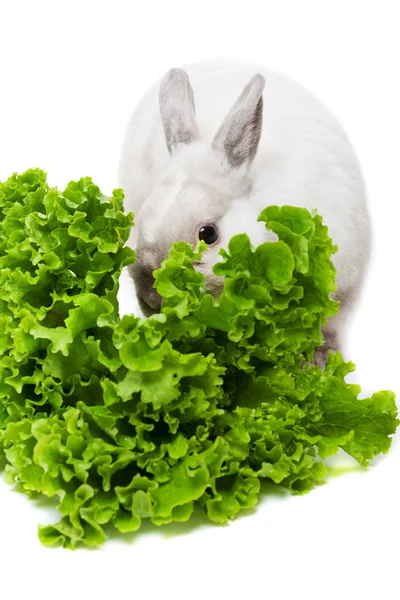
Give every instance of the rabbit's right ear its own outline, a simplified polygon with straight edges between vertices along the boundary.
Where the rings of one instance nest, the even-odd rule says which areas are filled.
[[[263,96],[262,95],[265,84],[265,78],[260,74],[256,74],[244,88],[241,94],[231,108],[217,132],[212,144],[212,148],[225,154],[229,164],[234,168],[250,165],[256,154],[261,136],[262,128]]]
[[[179,144],[189,144],[199,139],[199,132],[195,112],[195,108],[193,91],[187,74],[183,69],[170,69],[161,82],[159,94],[160,111],[169,154],[173,153],[175,147]]]

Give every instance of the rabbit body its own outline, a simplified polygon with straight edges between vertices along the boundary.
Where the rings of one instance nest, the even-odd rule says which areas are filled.
[[[137,251],[137,263],[131,270],[142,311],[147,307],[159,308],[160,300],[153,287],[152,271],[158,268],[174,241],[182,240],[195,244],[202,226],[212,223],[218,235],[217,241],[210,244],[197,268],[205,274],[208,288],[215,295],[221,291],[222,281],[212,273],[212,267],[219,259],[218,252],[236,233],[247,233],[254,245],[277,238],[256,218],[267,205],[293,205],[319,210],[339,251],[332,257],[337,271],[337,297],[341,302],[340,312],[325,327],[326,349],[339,347],[344,321],[358,296],[368,262],[370,242],[370,222],[360,168],[351,144],[336,119],[313,95],[293,80],[260,66],[236,61],[208,61],[172,70],[149,90],[135,110],[128,126],[121,154],[119,183],[125,192],[125,210],[135,212],[135,224],[129,242]]]

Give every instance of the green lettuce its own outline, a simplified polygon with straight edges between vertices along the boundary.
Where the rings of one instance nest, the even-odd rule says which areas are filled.
[[[314,349],[322,344],[321,327],[339,308],[331,296],[335,288],[335,271],[330,258],[336,250],[319,215],[301,208],[271,206],[259,216],[280,239],[254,248],[245,234],[234,236],[213,270],[224,279],[224,292],[215,300],[207,292],[203,276],[192,267],[206,247],[176,243],[155,276],[157,290],[163,298],[162,312],[143,320],[132,315],[119,318],[117,296],[121,268],[135,261],[135,253],[125,246],[134,217],[123,213],[123,191],[115,190],[111,198],[104,196],[88,177],[69,184],[63,193],[48,186],[44,172],[33,169],[0,184],[0,453],[6,461],[5,478],[29,496],[57,497],[61,521],[38,529],[41,542],[75,549],[77,544],[98,545],[105,541],[109,525],[124,533],[137,531],[145,518],[157,525],[188,520],[197,504],[212,522],[223,523],[257,503],[262,479],[272,480],[299,495],[308,491],[328,474],[323,459],[343,449],[365,467],[378,453],[387,453],[398,422],[394,394],[384,390],[360,401],[360,387],[346,382],[344,377],[355,368],[338,353],[330,354],[325,371],[313,364]]]

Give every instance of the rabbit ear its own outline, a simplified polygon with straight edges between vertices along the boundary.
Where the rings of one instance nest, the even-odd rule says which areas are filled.
[[[212,148],[217,150],[223,152],[226,156],[230,165],[235,168],[250,164],[255,157],[261,135],[262,127],[262,121],[263,101],[262,94],[265,84],[265,78],[261,75],[257,73],[244,88],[241,94],[231,108],[219,129],[212,143]]]
[[[160,86],[159,97],[160,109],[168,150],[171,154],[178,144],[188,144],[199,139],[199,132],[195,112],[195,108],[193,91],[187,73],[181,69],[171,69],[165,76],[162,81]]]

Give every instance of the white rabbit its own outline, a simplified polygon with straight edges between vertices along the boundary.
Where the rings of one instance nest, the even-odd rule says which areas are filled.
[[[166,257],[173,242],[180,240],[193,244],[201,237],[210,245],[197,269],[204,273],[209,291],[215,296],[222,290],[223,280],[212,273],[212,266],[221,259],[217,252],[237,233],[247,233],[254,245],[277,238],[256,218],[267,205],[295,205],[318,210],[328,227],[332,238],[340,250],[332,257],[337,271],[338,290],[334,296],[341,301],[339,314],[330,320],[324,329],[325,344],[316,354],[316,362],[324,365],[328,349],[339,349],[345,319],[357,299],[368,262],[370,243],[370,222],[359,164],[347,137],[335,118],[313,95],[291,79],[263,67],[236,61],[207,61],[170,71],[148,91],[134,112],[128,127],[121,155],[119,183],[126,193],[125,210],[135,212],[135,223],[129,243],[137,251],[137,262],[130,269],[143,315],[160,308],[161,299],[153,288],[153,272]],[[132,297],[131,310],[124,306],[124,312],[138,312],[139,307]]]

